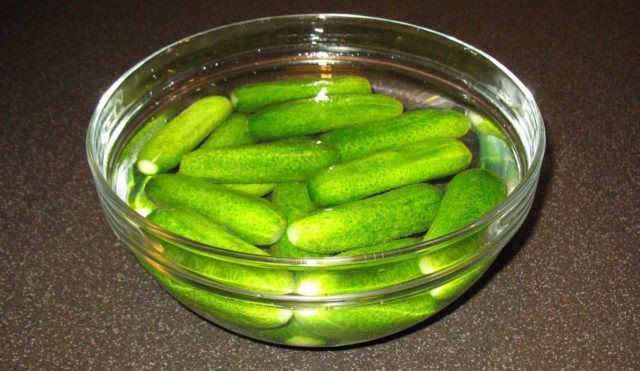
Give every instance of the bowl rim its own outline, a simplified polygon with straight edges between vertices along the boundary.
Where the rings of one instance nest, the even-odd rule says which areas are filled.
[[[138,225],[164,238],[193,249],[212,254],[231,260],[254,263],[274,267],[317,267],[356,264],[361,262],[384,261],[396,258],[421,254],[444,244],[461,238],[492,222],[506,211],[512,208],[526,196],[528,190],[535,189],[545,150],[546,142],[544,123],[539,109],[530,90],[505,66],[487,53],[454,37],[429,28],[395,20],[370,16],[344,13],[310,13],[308,14],[294,14],[255,18],[216,27],[196,33],[162,47],[136,63],[111,84],[101,96],[90,120],[86,138],[86,155],[97,187],[106,192],[106,196],[115,203],[115,207]],[[534,154],[529,165],[518,183],[499,205],[467,225],[454,231],[436,238],[386,252],[351,256],[334,256],[307,258],[291,258],[256,255],[228,250],[200,243],[187,238],[154,224],[137,212],[118,196],[103,174],[103,168],[97,160],[98,156],[93,150],[91,134],[97,129],[101,114],[118,89],[130,76],[147,63],[168,50],[177,47],[186,41],[213,33],[235,28],[239,29],[252,24],[293,20],[300,22],[321,22],[329,20],[342,21],[356,20],[389,25],[402,29],[428,33],[436,37],[457,45],[474,54],[474,58],[483,58],[498,69],[511,80],[529,104],[534,118],[535,137],[533,141],[537,144],[537,150]]]

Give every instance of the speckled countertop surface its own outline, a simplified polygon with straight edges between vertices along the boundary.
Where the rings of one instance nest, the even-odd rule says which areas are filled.
[[[640,6],[635,2],[491,1],[487,2],[375,1],[272,2],[222,0],[218,1],[90,2],[21,1],[3,9],[0,144],[0,369],[203,369],[380,369],[640,369],[640,169],[640,89]],[[255,342],[219,329],[177,304],[138,266],[108,228],[98,202],[85,157],[84,139],[89,119],[102,92],[128,68],[153,51],[190,34],[235,21],[271,15],[313,12],[345,12],[384,17],[409,22],[450,34],[491,54],[515,73],[534,93],[546,122],[549,145],[533,210],[521,230],[480,283],[443,313],[395,337],[357,347],[318,351],[283,348]]]

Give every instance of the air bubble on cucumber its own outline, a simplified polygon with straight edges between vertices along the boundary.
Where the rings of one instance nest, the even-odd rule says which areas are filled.
[[[266,107],[274,104],[292,100],[337,94],[364,94],[371,93],[371,85],[367,79],[359,76],[337,76],[328,79],[322,78],[312,78],[263,82],[243,85],[233,90],[230,95],[231,101],[238,112],[254,112]]]
[[[460,138],[468,132],[470,125],[469,120],[462,112],[451,110],[424,109],[409,112],[380,122],[361,124],[334,130],[321,135],[320,139],[337,149],[342,160],[345,161],[356,158],[375,152],[386,149],[398,147],[430,139],[441,138]]]
[[[152,175],[168,171],[176,167],[184,154],[194,149],[210,134],[213,129],[223,122],[231,112],[232,106],[229,100],[223,96],[209,96],[200,99],[176,116],[145,142],[140,149],[137,160],[137,167],[143,174]]]
[[[308,185],[311,199],[318,204],[324,206],[336,205],[364,198],[394,188],[410,184],[432,180],[452,175],[466,168],[471,163],[472,153],[461,141],[451,138],[448,139],[433,139],[397,148],[381,151],[349,161],[336,164],[327,169],[319,171],[310,177]]]
[[[268,200],[229,189],[223,186],[199,179],[177,174],[162,174],[152,177],[147,183],[144,190],[148,198],[158,206],[190,208],[228,228],[230,232],[250,243],[258,246],[269,245],[277,241],[287,225],[285,216]]]
[[[273,191],[275,184],[273,183],[224,183],[219,185],[221,185],[227,188],[249,194],[254,196],[261,197],[266,195]]]
[[[290,101],[267,107],[251,116],[249,120],[249,130],[252,136],[258,140],[271,140],[319,133],[364,122],[368,122],[385,119],[396,116],[402,113],[403,107],[402,103],[391,97],[375,94],[345,94]]]
[[[287,230],[287,235],[290,241],[299,248],[308,251],[322,253],[334,253],[376,244],[411,235],[426,230],[429,226],[438,208],[441,197],[441,191],[435,186],[419,183],[398,188],[379,195],[321,210],[290,223]]]

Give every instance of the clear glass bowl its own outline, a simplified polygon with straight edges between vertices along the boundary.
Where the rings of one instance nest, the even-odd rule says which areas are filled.
[[[244,335],[267,342],[306,347],[330,347],[366,342],[398,332],[431,317],[458,297],[478,279],[520,227],[532,204],[545,146],[543,120],[531,93],[510,71],[485,53],[452,37],[420,27],[382,19],[349,15],[311,14],[258,19],[216,28],[184,39],[166,47],[137,64],[116,81],[101,98],[89,125],[86,151],[104,212],[112,229],[143,266],[179,301],[215,324]],[[307,76],[329,76],[342,74],[360,74],[370,79],[375,91],[399,98],[408,110],[424,107],[452,107],[464,109],[473,119],[473,130],[464,140],[474,152],[473,166],[490,168],[506,180],[510,193],[499,206],[467,226],[442,237],[384,253],[348,257],[282,258],[238,253],[196,243],[150,223],[127,202],[135,178],[122,155],[126,144],[150,117],[171,110],[204,94],[228,94],[233,87],[249,82]],[[421,260],[438,255],[454,242],[474,247],[431,270],[419,269]]]

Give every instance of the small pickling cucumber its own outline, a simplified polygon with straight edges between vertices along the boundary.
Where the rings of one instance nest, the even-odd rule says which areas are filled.
[[[436,216],[430,228],[424,236],[425,241],[450,233],[471,223],[498,205],[507,196],[507,187],[502,179],[489,170],[477,168],[463,171],[454,176],[449,183]],[[425,274],[429,274],[453,265],[468,258],[479,250],[487,242],[480,231],[454,242],[440,246],[436,246],[421,258],[419,263],[421,271]],[[436,299],[445,300],[454,297],[472,284],[491,262],[480,264],[482,265],[433,290],[432,294]]]
[[[397,147],[418,142],[429,139],[440,138],[460,138],[468,132],[470,125],[469,121],[465,115],[459,111],[449,110],[426,109],[408,112],[383,121],[356,125],[330,131],[320,136],[321,140],[331,145],[337,149],[343,161],[355,158],[385,149]]]
[[[250,194],[251,195],[261,197],[271,192],[274,188],[275,184],[273,183],[223,183],[222,186],[238,191]]]
[[[295,347],[324,347],[328,345],[327,340],[323,337],[312,332],[303,326],[294,317],[290,321],[283,326],[277,328],[265,329],[259,330],[259,338],[263,340]]]
[[[421,292],[413,295],[387,300],[364,304],[357,304],[349,306],[324,307],[312,309],[293,310],[294,319],[299,321],[304,327],[317,334],[345,345],[380,338],[398,332],[424,320],[437,312],[440,308],[439,303],[430,296],[428,292]]]
[[[269,245],[278,240],[286,226],[286,219],[270,201],[241,192],[232,190],[223,186],[199,179],[177,174],[161,174],[153,177],[148,181],[145,187],[145,192],[150,200],[161,207],[184,207],[191,208],[218,223],[228,228],[230,232],[252,244],[259,245]]]
[[[319,205],[326,206],[336,205],[356,200],[394,188],[409,184],[431,180],[451,175],[466,168],[471,162],[472,155],[468,148],[459,140],[451,138],[449,139],[433,139],[397,148],[380,151],[363,157],[337,164],[314,174],[309,180],[308,186],[311,199]]]
[[[223,324],[231,328],[267,329],[280,327],[290,321],[292,314],[291,310],[223,295],[197,288],[171,276],[169,272],[155,263],[144,260],[138,256],[138,259],[143,266],[152,276],[158,280],[167,291],[195,312],[216,323],[223,321]]]
[[[248,132],[248,118],[246,115],[239,113],[232,113],[217,127],[213,130],[209,136],[197,149],[205,149],[227,147],[248,144],[252,144],[255,142]]]
[[[420,183],[398,188],[379,195],[321,210],[290,223],[287,229],[287,236],[292,244],[303,250],[321,253],[334,253],[381,243],[423,231],[428,228],[438,208],[442,193],[437,187],[427,184]]]
[[[329,79],[321,78],[315,78],[277,81],[248,84],[239,87],[233,90],[230,95],[231,101],[238,112],[254,112],[267,106],[286,101],[307,98],[311,98],[324,95],[341,94],[362,94],[371,93],[371,85],[367,79],[359,76],[337,76]]]
[[[209,135],[211,131],[226,119],[231,112],[232,106],[229,100],[222,96],[209,96],[198,100],[171,120],[143,144],[138,154],[137,165],[140,171],[145,174],[152,175],[170,170],[177,166],[183,154],[193,149]]]
[[[378,244],[350,250],[345,251],[336,255],[339,256],[353,256],[371,254],[375,254],[380,256],[384,256],[384,253],[390,251],[403,247],[405,247],[419,243],[423,240],[418,237],[408,237],[406,238],[402,238]]]
[[[271,106],[257,112],[250,117],[248,126],[250,134],[258,140],[275,139],[313,134],[360,123],[385,119],[402,114],[403,106],[401,102],[388,96],[373,94],[345,94],[289,101]]]
[[[260,268],[227,261],[205,251],[198,250],[166,241],[161,241],[164,257],[176,264],[208,278],[224,284],[244,289],[268,293],[282,294],[291,292],[294,287],[294,281],[293,274],[287,270]],[[196,241],[224,249],[234,251],[264,256],[269,256],[266,252],[241,240],[225,231],[205,217],[187,209],[157,209],[148,216],[151,221],[176,233]]]
[[[173,208],[158,208],[151,212],[147,217],[147,219],[160,226],[165,228],[170,231],[198,242],[223,249],[258,255],[269,255],[265,251],[247,242],[228,232],[225,228],[199,213],[188,208],[177,207]]]
[[[287,139],[273,142],[222,148],[206,149],[199,149],[183,155],[179,170],[181,174],[210,180],[221,183],[262,183],[300,181],[306,179],[310,174],[327,167],[338,161],[338,155],[333,148],[315,139]]]
[[[310,199],[307,190],[306,184],[302,182],[285,182],[276,184],[271,195],[271,199],[274,205],[286,216],[289,223],[314,212],[317,208]],[[286,234],[283,234],[279,240],[269,248],[270,254],[277,257],[300,258],[325,256],[325,254],[310,252],[299,249],[290,242]]]

